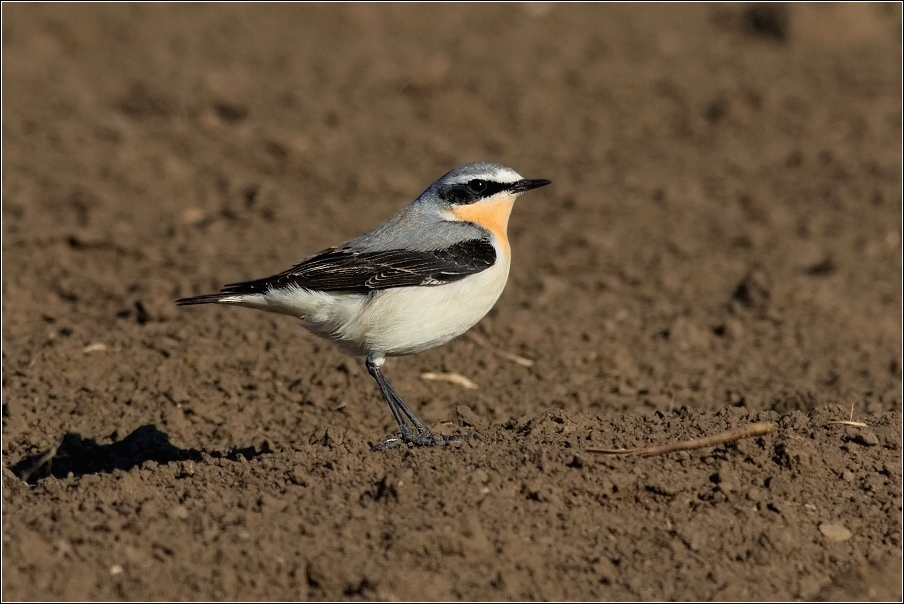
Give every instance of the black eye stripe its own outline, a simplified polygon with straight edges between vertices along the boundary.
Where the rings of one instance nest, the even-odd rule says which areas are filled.
[[[440,191],[440,195],[447,201],[452,204],[463,205],[470,204],[489,197],[498,193],[511,189],[515,183],[503,183],[478,179],[473,179],[467,183],[458,184],[449,186]]]

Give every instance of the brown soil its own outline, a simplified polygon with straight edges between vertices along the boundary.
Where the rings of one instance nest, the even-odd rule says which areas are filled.
[[[692,6],[510,5],[3,5],[3,599],[573,599],[893,599],[901,597],[902,505],[901,11],[897,5]],[[396,427],[364,367],[280,316],[219,307],[176,309],[172,300],[281,270],[306,255],[357,235],[403,206],[451,166],[483,158],[554,183],[519,200],[509,226],[515,261],[507,290],[491,314],[474,329],[492,345],[537,361],[526,368],[465,337],[432,351],[388,362],[387,375],[424,419],[439,429],[474,429],[484,438],[458,447],[368,451]],[[708,435],[760,421],[776,422],[775,433],[713,448],[644,459],[593,455],[586,448],[650,445]],[[421,379],[424,372],[460,372],[479,388]],[[827,423],[851,416],[862,426]]]

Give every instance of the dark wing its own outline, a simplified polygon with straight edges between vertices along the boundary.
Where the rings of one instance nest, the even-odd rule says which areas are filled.
[[[427,251],[394,250],[374,252],[362,252],[344,248],[332,248],[316,254],[284,272],[267,278],[228,285],[217,296],[228,295],[262,293],[268,290],[292,285],[316,291],[366,293],[377,290],[406,286],[437,285],[453,282],[491,267],[496,261],[496,251],[488,240],[475,239],[462,242],[441,250]]]

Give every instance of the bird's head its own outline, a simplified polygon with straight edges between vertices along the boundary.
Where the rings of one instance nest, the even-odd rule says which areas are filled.
[[[433,206],[446,220],[468,222],[484,228],[497,237],[504,249],[508,249],[506,230],[509,216],[515,199],[524,192],[550,184],[548,179],[525,179],[512,169],[502,165],[486,162],[476,162],[454,168],[431,185],[418,200]]]

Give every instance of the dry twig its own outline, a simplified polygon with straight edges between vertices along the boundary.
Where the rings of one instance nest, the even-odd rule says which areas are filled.
[[[651,457],[679,451],[686,451],[712,447],[736,441],[741,439],[759,436],[773,432],[776,428],[775,424],[770,422],[761,422],[740,429],[725,432],[709,437],[651,447],[645,447],[625,449],[612,449],[588,448],[587,452],[611,455],[635,455],[641,457]]]
[[[827,422],[826,421],[826,425],[848,425],[856,427],[868,427],[868,424],[860,422],[854,422],[853,420],[854,406],[852,403],[850,416],[849,420],[835,420]]]
[[[427,373],[422,373],[420,378],[427,380],[444,381],[459,385],[467,389],[477,389],[478,387],[475,383],[462,375],[457,373],[435,373],[429,372]]]

